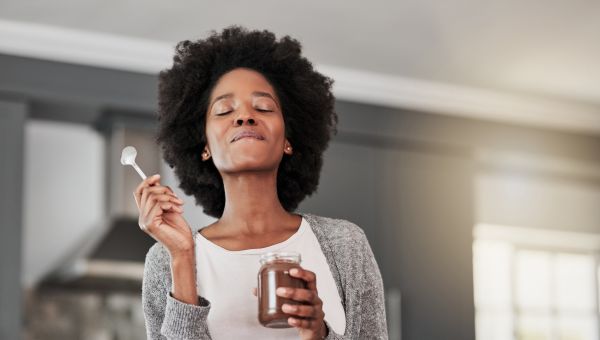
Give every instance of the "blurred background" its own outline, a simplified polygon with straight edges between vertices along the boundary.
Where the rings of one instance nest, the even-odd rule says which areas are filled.
[[[600,1],[467,1],[252,1],[30,1],[0,0],[0,210],[0,339],[144,339],[145,334],[140,295],[144,256],[154,241],[139,230],[132,192],[139,180],[133,169],[119,165],[120,150],[127,144],[138,148],[138,163],[147,174],[161,173],[165,183],[177,188],[177,180],[155,146],[157,72],[170,66],[175,44],[180,40],[201,38],[232,23],[289,35],[301,41],[306,55],[319,71],[334,79],[339,130],[326,154],[319,190],[302,204],[299,211],[352,220],[365,230],[383,274],[390,339],[515,340],[599,340],[600,327]],[[213,221],[187,196],[186,217],[195,230]]]

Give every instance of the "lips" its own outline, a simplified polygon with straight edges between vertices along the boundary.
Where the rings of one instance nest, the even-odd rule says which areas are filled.
[[[254,138],[258,140],[262,140],[266,139],[260,134],[254,131],[250,130],[245,130],[247,131],[241,131],[234,135],[233,140],[232,138],[231,143],[235,142],[243,138]]]

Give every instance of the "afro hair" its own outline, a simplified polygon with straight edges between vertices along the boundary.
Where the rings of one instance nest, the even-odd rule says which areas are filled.
[[[266,30],[251,30],[235,25],[224,29],[220,34],[213,30],[206,39],[194,41],[185,40],[177,44],[172,67],[160,72],[158,90],[158,125],[157,140],[166,162],[174,171],[180,182],[180,188],[188,195],[194,195],[197,204],[202,206],[205,213],[217,218],[222,215],[225,204],[225,196],[222,178],[211,160],[202,162],[201,154],[206,143],[205,123],[210,94],[220,77],[233,69],[244,68],[255,70],[264,76],[274,89],[280,101],[284,120],[286,137],[294,148],[294,153],[283,158],[278,168],[277,187],[278,197],[283,207],[289,212],[294,211],[302,200],[317,189],[323,161],[322,156],[332,135],[336,133],[337,115],[334,110],[334,97],[331,91],[333,80],[317,72],[309,61],[301,55],[301,43],[287,35],[277,40],[274,34]]]

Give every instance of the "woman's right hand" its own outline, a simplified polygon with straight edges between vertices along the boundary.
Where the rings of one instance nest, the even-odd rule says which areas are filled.
[[[161,175],[154,175],[141,182],[134,192],[135,201],[139,211],[139,218],[138,222],[141,229],[166,247],[172,257],[180,254],[185,255],[189,255],[194,250],[194,243],[191,229],[182,215],[183,211],[182,207],[184,202],[176,196],[174,192],[167,186],[161,186],[159,180]]]

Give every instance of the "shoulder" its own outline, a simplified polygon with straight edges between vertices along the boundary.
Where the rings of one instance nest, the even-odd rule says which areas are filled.
[[[365,241],[366,237],[363,229],[356,224],[347,220],[321,216],[310,214],[301,214],[307,221],[319,239],[323,239],[334,244],[345,244],[347,245],[361,243]]]

